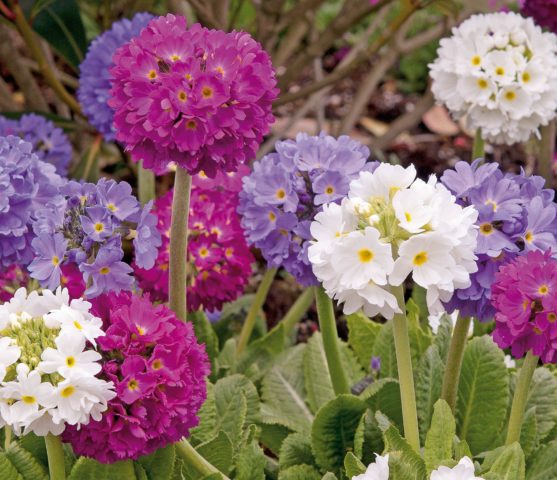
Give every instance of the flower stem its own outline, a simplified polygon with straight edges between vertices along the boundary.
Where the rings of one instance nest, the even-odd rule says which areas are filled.
[[[341,361],[336,322],[332,300],[326,293],[322,287],[315,287],[315,295],[319,324],[323,340],[324,349],[330,376],[334,391],[336,395],[351,393],[347,376]]]
[[[471,318],[458,316],[452,336],[447,359],[443,380],[441,398],[445,400],[453,412],[455,411],[457,396],[463,357],[469,329],[471,322]]]
[[[265,302],[268,293],[277,271],[276,267],[266,271],[259,285],[254,298],[247,315],[239,337],[236,349],[236,356],[239,357],[244,351],[247,346],[255,325],[257,316]]]
[[[392,292],[397,299],[398,305],[402,313],[395,314],[393,318],[393,329],[402,405],[404,433],[406,439],[410,445],[416,452],[420,453],[420,445],[415,392],[413,374],[412,363],[405,304],[403,285],[396,287],[392,287]]]
[[[539,357],[528,351],[519,373],[513,399],[509,421],[506,442],[506,446],[519,441],[522,426],[522,422],[531,382],[534,372],[538,364]]]
[[[475,160],[479,158],[483,159],[485,154],[485,143],[483,139],[482,134],[481,128],[477,128],[475,134],[472,153],[472,160]]]
[[[285,334],[288,336],[313,303],[315,295],[314,291],[316,287],[307,287],[301,294],[285,315],[281,322],[284,326]]]
[[[50,480],[65,480],[66,477],[65,472],[65,463],[63,447],[60,438],[49,433],[45,438],[45,441],[47,453],[49,470],[50,476]]]
[[[553,188],[553,164],[555,149],[555,143],[556,129],[555,120],[552,120],[549,124],[541,128],[541,137],[539,149],[538,172],[541,176],[545,178],[547,188]]]
[[[11,443],[12,437],[12,430],[10,426],[5,424],[4,431],[5,438],[4,447],[6,451],[9,447]]]
[[[184,439],[175,444],[176,448],[176,453],[189,465],[193,467],[201,474],[205,477],[219,472],[224,480],[228,480],[230,479],[212,465],[196,451],[194,447],[191,446],[188,441]]]
[[[177,167],[175,178],[172,209],[171,229],[170,236],[170,263],[169,274],[170,278],[169,291],[169,303],[170,307],[182,321],[187,321],[187,300],[186,296],[187,276],[187,246],[188,224],[191,184],[192,178],[183,168]]]
[[[155,186],[155,177],[154,173],[150,170],[143,167],[143,161],[141,161],[138,166],[138,197],[142,205],[143,205],[154,199],[156,195]]]

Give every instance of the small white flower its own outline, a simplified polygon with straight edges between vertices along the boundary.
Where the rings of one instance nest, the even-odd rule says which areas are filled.
[[[431,472],[430,480],[484,480],[483,478],[475,476],[475,470],[474,465],[471,459],[467,457],[463,457],[455,467],[451,469],[451,468],[444,466],[438,467],[440,468]]]
[[[372,317],[380,314],[387,319],[391,319],[395,313],[401,313],[397,300],[387,289],[370,282],[363,287],[356,290],[350,289],[343,290],[337,293],[336,298],[339,303],[344,303],[344,313],[348,315],[362,309],[367,316]]]
[[[56,436],[62,434],[65,429],[65,422],[56,423],[54,422],[51,414],[52,410],[48,409],[45,409],[38,412],[36,416],[24,427],[22,435],[26,435],[31,432],[38,436],[45,436],[50,433]]]
[[[376,454],[376,461],[370,464],[367,469],[365,473],[352,477],[352,480],[389,480],[389,467],[388,463],[389,459],[389,454],[382,456]]]
[[[506,368],[511,369],[516,368],[516,362],[511,356],[507,354],[504,358],[504,361]]]
[[[104,335],[102,328],[102,321],[98,318],[88,314],[81,310],[63,304],[60,309],[52,311],[44,317],[45,324],[50,328],[60,328],[64,331],[78,333],[91,343],[96,346],[96,338]]]
[[[373,173],[367,172],[362,172],[359,178],[351,182],[349,196],[351,199],[355,197],[367,201],[373,200],[376,196],[388,202],[396,192],[410,186],[415,179],[416,175],[415,167],[412,165],[406,168],[398,165],[392,165],[383,163],[376,168]]]
[[[2,381],[6,373],[6,368],[11,365],[15,363],[19,358],[21,354],[21,350],[14,342],[10,337],[0,337],[0,381]]]

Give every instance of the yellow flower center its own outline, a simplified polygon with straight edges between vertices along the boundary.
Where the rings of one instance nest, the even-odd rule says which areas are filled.
[[[472,57],[471,62],[473,66],[479,66],[481,62],[481,60],[480,56],[476,55]]]
[[[225,255],[226,257],[230,257],[232,256],[234,251],[232,247],[228,247],[225,251]]]
[[[152,367],[155,370],[160,370],[163,366],[162,360],[158,359],[157,359],[153,362]]]
[[[170,57],[171,61],[175,62],[176,61],[180,60],[181,58],[181,56],[177,54],[175,54]]]
[[[528,231],[525,235],[524,239],[525,239],[526,242],[531,243],[533,241],[534,237],[533,233],[530,231]]]
[[[30,405],[35,403],[36,402],[36,398],[33,396],[28,395],[24,395],[21,399],[24,403]]]
[[[334,193],[334,189],[333,186],[330,185],[326,187],[325,192],[329,195],[333,194]]]
[[[105,266],[106,267],[102,267],[99,271],[99,273],[103,275],[107,275],[110,271],[110,268]]]
[[[146,331],[145,330],[143,327],[137,324],[136,323],[137,333],[141,336],[145,335]]]
[[[197,125],[196,121],[192,119],[192,120],[187,121],[185,127],[190,130],[195,130],[197,126]]]
[[[73,395],[75,391],[75,387],[74,387],[70,385],[70,386],[65,387],[60,393],[60,394],[63,398],[67,398]]]
[[[365,248],[358,250],[358,253],[359,259],[361,263],[368,263],[372,261],[374,257],[374,253],[370,250]]]
[[[538,289],[538,293],[542,295],[546,295],[549,291],[549,289],[547,285],[546,284],[542,284]]]
[[[485,235],[489,235],[493,233],[493,227],[491,223],[485,223],[480,226],[480,232]]]
[[[177,95],[179,101],[182,102],[186,102],[188,98],[188,97],[185,91],[181,90],[180,90]]]
[[[73,324],[74,325],[76,329],[81,330],[83,329],[82,325],[77,321],[74,321]]]
[[[268,217],[271,221],[275,221],[276,219],[276,214],[275,216],[274,212],[269,212]]]
[[[411,222],[412,221],[412,217],[410,213],[406,212],[405,213],[405,218],[407,222]]]
[[[477,84],[479,88],[484,89],[488,87],[488,83],[485,79],[481,78],[477,80]]]
[[[526,72],[525,71],[522,75],[522,80],[524,83],[528,83],[531,79],[531,77],[530,73]]]
[[[421,252],[420,252],[414,256],[413,261],[414,265],[419,266],[423,265],[427,262],[428,258],[427,252],[423,251]]]
[[[505,71],[503,67],[497,67],[495,70],[496,75],[501,76],[505,74]]]
[[[553,312],[552,312],[547,315],[547,318],[550,323],[555,323],[553,322],[557,321],[557,314]]]
[[[51,263],[52,261],[52,263],[55,267],[59,265],[60,261],[59,257],[55,255],[52,258]]]
[[[99,233],[103,231],[104,229],[104,225],[101,223],[99,222],[94,225],[94,230]]]
[[[117,209],[117,207],[112,203],[108,203],[107,207],[110,211],[115,212]]]
[[[204,86],[201,92],[204,99],[208,99],[213,97],[213,89],[210,87],[206,86],[205,88]]]
[[[76,361],[74,357],[72,356],[66,358],[66,365],[71,368],[72,367],[75,365]]]
[[[138,389],[139,387],[139,385],[136,379],[131,379],[128,383],[127,387],[130,391],[134,391]]]
[[[150,69],[152,70],[149,70],[148,75],[147,75],[150,80],[153,80],[157,78],[157,73],[154,69]]]
[[[281,200],[285,198],[286,194],[285,190],[281,188],[276,191],[276,195],[277,199]]]
[[[199,250],[199,254],[201,258],[206,258],[208,256],[209,252],[207,248],[203,247]]]
[[[515,100],[516,98],[516,93],[513,91],[507,91],[505,94],[505,98],[507,101],[511,101],[511,102]]]

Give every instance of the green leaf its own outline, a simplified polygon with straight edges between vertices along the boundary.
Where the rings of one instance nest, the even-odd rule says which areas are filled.
[[[237,367],[237,371],[246,373],[253,372],[250,376],[254,381],[258,380],[265,375],[268,369],[273,363],[276,358],[285,348],[286,339],[284,329],[284,325],[281,323],[274,328],[262,337],[249,344],[245,352],[238,363]]]
[[[319,409],[312,427],[312,449],[318,465],[323,469],[337,473],[343,465],[345,454],[354,449],[354,439],[360,419],[366,410],[366,404],[357,397],[350,395],[340,395]]]
[[[243,430],[246,421],[247,409],[247,403],[245,395],[239,391],[236,395],[231,398],[229,403],[227,404],[222,403],[220,407],[217,407],[217,417],[216,432],[221,430],[225,432],[234,443],[234,450],[236,451],[240,448]]]
[[[236,463],[236,474],[234,478],[236,480],[265,480],[265,474],[264,472],[266,464],[265,456],[262,450],[259,446],[256,441],[252,441],[241,450]]]
[[[359,475],[366,471],[366,467],[352,452],[348,452],[344,460],[344,466],[346,475],[351,478],[351,477]]]
[[[541,442],[546,438],[557,423],[557,379],[546,367],[542,367],[535,370],[529,390],[526,411],[535,406],[535,413],[538,437]]]
[[[420,319],[420,323],[423,325],[428,325],[428,316],[429,314],[426,297],[427,292],[426,289],[418,285],[413,285],[412,290],[411,298]]]
[[[194,445],[207,441],[214,437],[216,430],[216,416],[217,416],[214,391],[214,385],[207,380],[207,397],[198,414],[199,418],[199,422],[198,426],[191,430],[191,435],[190,440],[193,446]]]
[[[176,456],[174,445],[170,444],[164,448],[160,449],[149,455],[140,458],[139,461],[148,476],[149,480],[168,480],[171,476],[174,469],[174,465]]]
[[[279,424],[266,423],[264,418],[261,425],[260,423],[260,440],[261,444],[271,451],[278,457],[282,445],[284,441],[293,431],[288,428]]]
[[[384,414],[402,431],[403,426],[402,407],[401,403],[400,388],[398,380],[388,378],[384,378],[375,382],[368,387],[362,393],[359,398],[363,400],[373,412],[380,410]]]
[[[400,453],[400,463],[411,467],[413,477],[406,477],[409,479],[420,479],[426,476],[426,467],[424,461],[421,457],[408,443],[400,434],[398,430],[394,425],[390,425],[384,432],[384,438],[386,450]]]
[[[322,478],[321,480],[337,480],[337,476],[331,472],[327,472]]]
[[[214,329],[217,334],[220,344],[223,345],[231,338],[240,333],[246,316],[253,301],[255,296],[254,294],[249,294],[241,297],[235,301],[224,305],[219,321],[213,324]],[[261,309],[256,316],[256,320],[253,332],[250,338],[253,340],[262,337],[267,331],[266,322]]]
[[[201,311],[195,311],[197,312],[188,313],[188,320],[192,322],[198,341],[206,346],[206,351],[211,362],[212,370],[213,374],[216,374],[216,362],[219,352],[219,340],[211,324],[204,313]]]
[[[418,412],[421,441],[423,441],[430,426],[432,417],[434,404],[441,395],[442,383],[444,371],[444,366],[439,353],[439,349],[437,345],[431,345],[426,351],[420,362],[417,370],[416,391],[416,399]]]
[[[413,366],[418,364],[423,354],[431,344],[433,336],[430,333],[423,330],[420,323],[419,308],[411,298],[407,304],[407,319]]]
[[[313,416],[305,402],[303,362],[306,344],[300,344],[283,352],[262,380],[261,391],[262,403],[261,408],[264,421],[285,426],[294,431],[310,432]]]
[[[281,469],[286,469],[293,466],[305,464],[306,465],[315,466],[315,459],[313,453],[310,439],[305,435],[299,433],[295,433],[288,436],[283,443],[280,451],[279,460],[279,465]]]
[[[536,408],[532,407],[524,414],[522,427],[520,437],[520,444],[523,450],[525,458],[528,459],[538,446],[538,438],[536,418]]]
[[[473,456],[467,443],[465,440],[460,440],[455,437],[454,442],[454,457],[456,461],[459,461],[461,458],[466,457],[472,458]]]
[[[253,383],[246,377],[240,374],[236,374],[219,380],[215,385],[215,399],[217,412],[224,410],[230,401],[241,392],[246,397],[247,405],[247,412],[246,421],[247,425],[259,423],[261,419],[260,408],[260,402],[257,390]]]
[[[527,469],[526,480],[549,480],[557,478],[557,463],[555,460],[557,457],[557,441],[554,441],[546,446],[537,450],[530,461]]]
[[[309,465],[297,465],[284,470],[280,471],[279,475],[278,480],[321,480],[321,476],[319,472],[313,467]]]
[[[11,461],[24,480],[48,480],[47,470],[44,465],[29,452],[13,441],[5,452],[6,457]]]
[[[136,480],[150,480],[145,470],[141,464],[136,462],[135,461],[133,465],[134,467],[134,471],[136,478]],[[171,477],[166,477],[169,478]]]
[[[416,458],[408,457],[403,451],[389,451],[389,480],[425,480],[425,467]]]
[[[446,362],[451,339],[453,330],[453,324],[451,318],[449,314],[443,314],[440,319],[440,324],[436,335],[433,342],[433,345],[437,346],[439,355],[443,363]]]
[[[234,372],[236,365],[236,341],[234,338],[230,338],[225,342],[223,347],[218,357],[216,364],[218,368],[217,376],[223,376],[230,372]]]
[[[26,450],[30,453],[46,467],[48,466],[48,461],[46,447],[44,437],[39,437],[32,433],[29,433],[19,439],[19,444]]]
[[[58,0],[51,2],[46,6],[36,15],[32,21],[32,25],[35,31],[39,33],[70,65],[76,68],[83,59],[87,48],[87,43],[84,29],[79,10],[79,6],[75,0]]]
[[[372,350],[372,356],[380,357],[381,361],[381,367],[380,374],[382,378],[398,378],[396,358],[392,321],[388,321],[387,323],[383,324],[378,334]]]
[[[455,419],[449,406],[444,400],[440,399],[435,403],[431,426],[426,438],[424,455],[427,471],[429,473],[446,460],[452,459],[453,441],[456,431]]]
[[[92,480],[107,479],[130,480],[136,480],[133,462],[129,461],[124,461],[111,464],[103,464],[88,458],[82,457],[77,460],[67,480]],[[5,478],[0,476],[3,480]]]
[[[375,460],[375,453],[384,451],[384,444],[382,431],[380,429],[374,414],[372,411],[368,410],[363,417],[363,444],[361,448],[361,459],[365,464],[369,464]],[[356,451],[358,436],[355,437],[355,454]]]
[[[360,363],[366,371],[370,371],[370,365],[372,354],[372,349],[378,334],[381,329],[381,324],[372,321],[362,313],[356,313],[346,316],[349,332],[348,343],[354,351]]]
[[[472,338],[465,349],[459,386],[457,406],[457,432],[459,437],[467,441],[473,454],[488,450],[493,447],[504,425],[506,418],[509,399],[509,374],[504,362],[503,352],[497,347],[489,336]]]
[[[5,480],[24,480],[24,479],[4,453],[0,453],[0,479]]]
[[[232,467],[232,461],[234,453],[233,446],[231,440],[224,431],[220,431],[216,437],[209,441],[196,447],[196,449],[203,458],[204,458],[217,469],[225,474],[229,473]]]
[[[488,475],[486,476],[486,480],[490,480],[492,478],[496,478],[502,480],[525,480],[525,463],[524,454],[519,444],[517,442],[505,447],[501,453],[492,465]]]

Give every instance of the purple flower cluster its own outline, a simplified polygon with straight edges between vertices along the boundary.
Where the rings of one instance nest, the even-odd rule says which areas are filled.
[[[24,267],[32,260],[34,256],[31,244],[35,236],[32,228],[32,224],[43,209],[48,208],[55,210],[63,207],[64,198],[59,194],[59,190],[65,182],[55,171],[55,167],[42,161],[33,153],[32,145],[16,136],[0,137],[0,267],[8,267],[14,264]]]
[[[277,94],[275,75],[268,54],[245,32],[225,32],[207,29],[196,23],[187,29],[186,18],[170,14],[153,20],[140,34],[118,50],[113,57],[115,66],[111,69],[113,89],[109,105],[115,109],[114,124],[117,130],[116,138],[124,144],[135,160],[143,159],[144,166],[160,173],[166,172],[171,161],[193,174],[202,170],[210,177],[214,177],[218,170],[235,171],[237,165],[252,159],[273,120],[272,103]]]
[[[536,23],[542,27],[547,27],[551,32],[557,33],[557,0],[519,0],[522,15],[532,17]]]
[[[68,425],[63,435],[64,440],[71,443],[76,454],[92,457],[101,462],[108,463],[126,459],[137,459],[184,437],[199,421],[197,414],[206,397],[206,377],[210,370],[208,359],[204,345],[198,344],[191,323],[180,321],[170,309],[163,305],[154,306],[148,299],[127,293],[106,295],[93,302],[93,313],[103,320],[103,329],[107,334],[98,339],[100,351],[104,358],[103,373],[104,378],[114,383],[117,396],[108,403],[108,407],[99,421],[92,420],[78,429]]]
[[[34,114],[25,114],[18,120],[13,120],[0,116],[0,136],[15,135],[32,144],[33,151],[39,159],[53,165],[59,175],[66,176],[68,172],[68,168],[72,158],[72,148],[68,138],[62,129],[56,127],[52,121],[48,120],[42,116]]]
[[[307,251],[311,239],[310,224],[325,203],[338,202],[347,195],[350,181],[358,177],[359,173],[364,170],[372,171],[377,164],[367,162],[370,153],[368,148],[346,136],[336,138],[323,134],[314,137],[300,132],[295,139],[276,143],[276,153],[271,153],[255,164],[251,175],[244,177],[238,212],[242,215],[242,224],[249,242],[259,248],[270,267],[283,267],[303,285],[318,284],[312,270]]]
[[[107,103],[110,97],[111,84],[109,71],[114,65],[112,58],[117,49],[139,34],[142,29],[155,17],[148,13],[138,13],[131,19],[123,19],[112,24],[111,28],[103,33],[93,41],[89,47],[87,54],[80,66],[79,88],[77,94],[82,108],[90,123],[101,133],[107,141],[115,140],[115,130],[113,126],[113,120],[114,112]]]
[[[28,268],[32,277],[40,281],[41,285],[53,290],[60,284],[61,268],[65,263],[76,263],[83,274],[88,286],[85,293],[90,299],[108,291],[131,290],[133,283],[132,268],[123,261],[124,253],[122,246],[122,240],[133,240],[136,264],[147,269],[153,267],[162,240],[157,230],[157,217],[150,213],[152,204],[150,203],[141,208],[128,183],[102,178],[97,184],[70,182],[60,190],[65,197],[65,204],[55,209],[43,209],[33,227],[36,237],[32,242],[35,258]]]
[[[472,285],[466,289],[458,290],[447,305],[449,311],[459,309],[463,315],[473,316],[483,321],[491,320],[496,312],[490,302],[490,294],[497,270],[517,256],[535,250],[545,251],[549,249],[557,250],[557,206],[553,203],[554,191],[544,188],[544,179],[538,176],[527,177],[523,174],[505,174],[493,163],[481,165],[481,160],[476,160],[470,165],[465,162],[458,162],[454,170],[447,170],[440,180],[457,198],[463,206],[472,205],[478,210],[478,243],[475,252],[478,257],[478,272],[471,275]]]

